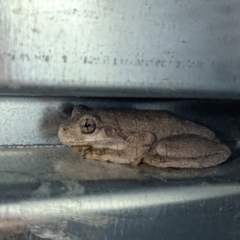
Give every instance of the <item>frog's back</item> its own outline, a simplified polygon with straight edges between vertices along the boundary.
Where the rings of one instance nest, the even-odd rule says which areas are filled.
[[[181,117],[171,112],[163,110],[158,111],[150,110],[123,110],[113,109],[106,110],[106,109],[97,113],[105,124],[116,128],[121,130],[122,134],[126,136],[134,132],[151,132],[155,134],[158,139],[164,138],[175,135],[184,134],[194,134],[206,137],[210,139],[215,139],[215,133],[209,129],[200,125],[196,124]]]

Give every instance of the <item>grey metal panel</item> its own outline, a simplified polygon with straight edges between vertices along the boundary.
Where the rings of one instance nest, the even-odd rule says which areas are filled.
[[[7,236],[11,239],[37,239],[33,237],[38,235],[39,239],[62,239],[66,240],[89,239],[174,239],[199,240],[203,239],[230,240],[239,239],[240,235],[239,225],[240,197],[239,158],[228,164],[209,169],[191,170],[157,169],[142,165],[137,168],[95,161],[84,160],[66,148],[25,148],[21,149],[1,149],[0,154],[0,236],[2,240]]]
[[[184,97],[239,98],[240,94],[240,58],[239,54],[240,46],[240,2],[236,0],[209,0],[190,1],[180,0],[140,0],[124,0],[115,2],[91,0],[87,2],[83,0],[55,1],[44,0],[40,1],[32,1],[24,0],[20,1],[2,0],[0,4],[0,94],[26,94],[78,96],[115,96],[160,97]]]

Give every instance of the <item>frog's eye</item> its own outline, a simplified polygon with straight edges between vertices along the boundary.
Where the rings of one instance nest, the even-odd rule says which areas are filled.
[[[94,132],[96,128],[96,124],[94,120],[90,118],[84,118],[86,119],[82,119],[80,123],[81,132],[87,134],[93,133]]]

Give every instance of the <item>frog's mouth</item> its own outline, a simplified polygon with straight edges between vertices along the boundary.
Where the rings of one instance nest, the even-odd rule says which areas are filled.
[[[92,140],[74,141],[63,141],[59,140],[65,145],[73,146],[77,146],[92,145],[92,146],[101,144],[102,145],[104,144],[105,146],[114,144],[123,143],[123,142],[114,141],[113,139],[109,138],[107,139],[98,140],[94,140],[90,141]]]
[[[126,144],[126,142],[122,141],[123,142],[114,141],[111,139],[103,139],[105,140],[97,141],[76,141],[61,142],[65,145],[71,147],[84,147],[86,146],[100,149],[105,148],[120,150],[124,148]]]

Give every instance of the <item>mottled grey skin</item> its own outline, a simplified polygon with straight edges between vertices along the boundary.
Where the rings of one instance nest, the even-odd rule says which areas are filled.
[[[58,134],[60,141],[64,144],[70,146],[75,146],[74,150],[85,156],[85,158],[118,163],[137,165],[141,162],[154,166],[164,168],[168,167],[181,168],[203,168],[217,165],[227,160],[231,153],[228,147],[222,145],[216,137],[214,132],[209,129],[182,118],[168,111],[135,110],[103,109],[90,109],[84,106],[79,106],[74,108],[71,118],[65,123],[60,126]],[[86,129],[90,130],[95,129],[92,133],[84,133],[80,126],[84,122],[95,123]]]

